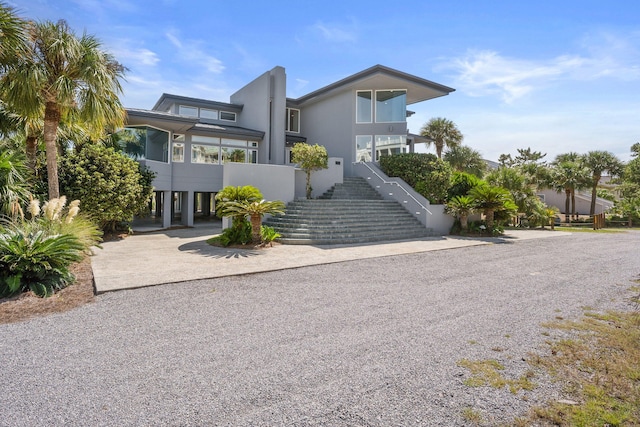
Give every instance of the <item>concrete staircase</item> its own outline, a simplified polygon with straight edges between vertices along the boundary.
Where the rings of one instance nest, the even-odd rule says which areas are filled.
[[[318,199],[301,199],[289,203],[284,214],[271,217],[263,223],[276,229],[282,236],[278,241],[287,244],[323,245],[328,244],[347,244],[410,239],[432,236],[432,231],[424,226],[398,203],[394,201],[385,200],[362,178],[345,178],[344,183],[335,185]]]

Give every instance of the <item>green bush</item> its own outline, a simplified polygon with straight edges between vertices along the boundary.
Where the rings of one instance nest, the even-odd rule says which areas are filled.
[[[38,201],[32,201],[28,210],[31,215],[31,220],[14,220],[0,230],[0,296],[7,296],[30,290],[40,297],[48,296],[70,284],[74,279],[68,268],[71,263],[80,261],[89,248],[100,241],[100,231],[85,218],[78,217],[79,202],[74,200],[65,211],[66,198],[62,197],[47,202],[41,210]]]
[[[404,154],[398,154],[390,156],[384,156],[380,158],[380,167],[384,173],[390,177],[398,177],[404,180],[406,183],[415,188],[416,184],[424,179],[433,168],[433,164],[439,159],[434,154],[416,153],[406,153]]]
[[[262,243],[266,244],[270,244],[275,240],[280,237],[281,237],[281,234],[276,231],[273,227],[263,225],[262,227],[261,225],[261,237]]]
[[[244,220],[238,221],[238,223],[231,227],[224,229],[222,234],[220,236],[219,241],[222,246],[226,247],[232,244],[240,244],[244,245],[252,241],[252,230],[250,222],[245,219]]]
[[[138,163],[122,154],[98,144],[83,144],[76,151],[67,153],[61,159],[59,171],[60,190],[70,198],[78,199],[82,202],[84,212],[104,230],[115,230],[119,223],[132,221],[134,216],[145,213],[153,190],[151,183],[154,177],[152,172],[142,169]]]
[[[439,159],[434,154],[414,153],[408,153],[389,156],[383,156],[380,160],[380,166],[383,172],[391,177],[399,177],[432,203],[439,204],[444,203],[447,199],[447,191],[450,185],[452,171],[449,164]]]

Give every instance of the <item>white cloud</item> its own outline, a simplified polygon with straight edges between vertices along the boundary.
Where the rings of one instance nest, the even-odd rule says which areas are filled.
[[[357,25],[354,23],[347,25],[329,24],[321,22],[318,22],[311,27],[313,31],[318,34],[327,41],[336,43],[351,42],[357,41],[358,37]]]
[[[468,95],[477,97],[490,95],[497,96],[504,102],[509,104],[559,80],[571,80],[586,81],[603,78],[609,78],[628,81],[640,79],[640,33],[634,33],[625,37],[602,32],[586,36],[582,42],[582,47],[587,52],[567,54],[548,59],[536,60],[503,56],[499,53],[491,50],[469,51],[462,57],[449,59],[438,66],[438,70],[452,70],[455,74],[454,80],[457,86]]]
[[[132,42],[125,40],[121,40],[116,43],[117,47],[108,49],[114,55],[117,60],[129,69],[134,69],[141,66],[144,67],[155,67],[160,61],[159,56],[154,52],[145,48],[129,48],[128,46]]]
[[[172,30],[164,34],[174,47],[178,48],[176,52],[178,58],[195,66],[203,67],[211,73],[218,74],[223,72],[225,67],[222,61],[206,52],[206,51],[202,46],[203,42],[195,40],[181,40],[176,32]]]

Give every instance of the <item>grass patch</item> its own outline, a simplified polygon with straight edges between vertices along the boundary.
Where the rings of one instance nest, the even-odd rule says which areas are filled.
[[[585,227],[572,226],[574,227],[568,226],[555,226],[556,231],[578,232],[595,233],[623,233],[629,230],[627,229],[601,229],[595,230],[589,227],[583,226]]]
[[[465,407],[462,411],[461,415],[464,420],[474,425],[479,425],[483,423],[483,419],[482,414],[478,411],[470,407]]]
[[[473,361],[466,359],[462,359],[456,364],[467,369],[471,372],[471,377],[465,380],[464,384],[470,387],[490,386],[496,388],[501,388],[508,386],[510,390],[514,394],[521,390],[532,390],[536,385],[530,380],[533,378],[533,372],[529,371],[524,375],[517,379],[513,380],[504,377],[501,372],[506,368],[497,361],[492,359],[485,360]]]
[[[570,399],[551,403],[545,407],[534,407],[527,418],[519,420],[524,425],[539,425],[540,423],[564,426],[640,426],[640,312],[630,312],[586,313],[579,321],[565,321],[548,324],[549,327],[572,332],[573,338],[554,341],[549,343],[550,354],[533,358],[532,363],[547,370],[551,374],[564,383],[566,393]]]

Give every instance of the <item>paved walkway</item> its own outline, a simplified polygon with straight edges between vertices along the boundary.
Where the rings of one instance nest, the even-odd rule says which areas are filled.
[[[207,239],[221,232],[219,223],[198,225],[197,227],[131,235],[123,240],[102,243],[103,249],[95,249],[92,264],[97,293],[194,280],[255,273],[354,260],[423,252],[497,243],[512,242],[535,238],[545,238],[562,236],[570,233],[539,230],[513,230],[498,238],[465,238],[454,236],[446,236],[405,241],[351,245],[301,246],[297,245],[279,245],[264,249],[237,249],[214,247],[206,243]]]

